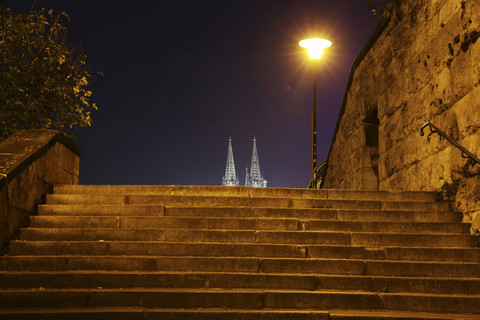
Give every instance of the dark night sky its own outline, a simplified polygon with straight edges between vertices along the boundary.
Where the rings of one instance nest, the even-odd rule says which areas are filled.
[[[228,136],[232,137],[236,169],[242,186],[245,178],[245,167],[250,165],[252,138],[256,136],[261,170],[270,187],[305,187],[311,175],[311,137],[310,116],[312,105],[312,69],[306,53],[298,45],[299,40],[308,37],[322,37],[333,41],[317,69],[318,125],[318,158],[321,163],[327,156],[352,63],[374,30],[365,0],[187,0],[167,1],[37,0],[35,6],[64,10],[70,15],[68,42],[75,45],[80,44],[87,52],[92,71],[102,71],[106,76],[94,79],[90,89],[99,108],[93,115],[93,127],[80,129],[76,141],[82,150],[80,165],[80,184],[150,184],[219,185],[225,170]],[[5,0],[7,6],[27,11],[33,0]]]

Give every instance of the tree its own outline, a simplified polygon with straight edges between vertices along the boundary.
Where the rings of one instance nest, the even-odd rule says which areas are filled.
[[[367,9],[371,11],[374,19],[377,25],[380,25],[390,19],[393,11],[400,6],[400,0],[367,0]],[[399,13],[397,9],[397,18],[399,18],[400,11]]]
[[[26,129],[57,129],[72,137],[78,127],[91,126],[91,112],[97,109],[96,104],[89,102],[93,93],[86,89],[91,75],[86,63],[86,55],[83,50],[69,46],[66,42],[67,29],[64,24],[71,18],[64,12],[43,9],[33,10],[27,13],[17,12],[2,6],[0,18],[0,141],[16,130]]]

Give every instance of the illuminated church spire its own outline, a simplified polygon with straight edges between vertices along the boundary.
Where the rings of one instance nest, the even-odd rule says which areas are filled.
[[[248,169],[247,167],[246,177],[246,181],[245,185],[247,186],[254,187],[267,187],[267,180],[263,179],[262,175],[261,175],[259,163],[257,150],[256,143],[256,139],[254,136],[253,141],[253,147],[251,163],[250,170],[250,174],[248,174]]]
[[[222,179],[222,185],[225,186],[239,186],[239,180],[236,174],[234,161],[233,152],[231,141],[232,141],[231,137],[229,137],[227,160],[225,174]]]

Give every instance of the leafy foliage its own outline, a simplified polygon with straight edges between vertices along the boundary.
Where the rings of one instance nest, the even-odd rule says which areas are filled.
[[[455,199],[460,182],[460,180],[455,180],[451,183],[444,182],[444,183],[441,188],[441,191],[443,199],[444,200],[454,201]]]
[[[86,55],[82,50],[71,47],[66,44],[66,37],[67,29],[64,24],[69,21],[69,16],[64,12],[42,9],[36,11],[32,10],[28,13],[16,12],[7,8],[3,8],[0,17],[0,140],[6,137],[13,132],[22,129],[57,129],[72,137],[77,127],[91,126],[91,111],[98,109],[96,104],[90,102],[92,92],[86,89],[91,75],[86,64]]]
[[[399,0],[367,0],[367,9],[372,11],[372,18],[377,22],[375,23],[380,24],[385,21],[390,19],[393,11],[394,11],[395,7],[398,7],[400,2]]]

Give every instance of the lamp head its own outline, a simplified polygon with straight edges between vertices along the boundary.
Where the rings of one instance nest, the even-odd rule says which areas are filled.
[[[320,59],[323,49],[331,46],[333,44],[328,40],[327,40],[319,38],[309,38],[311,39],[306,39],[299,42],[300,46],[308,49],[310,56],[311,59]]]

